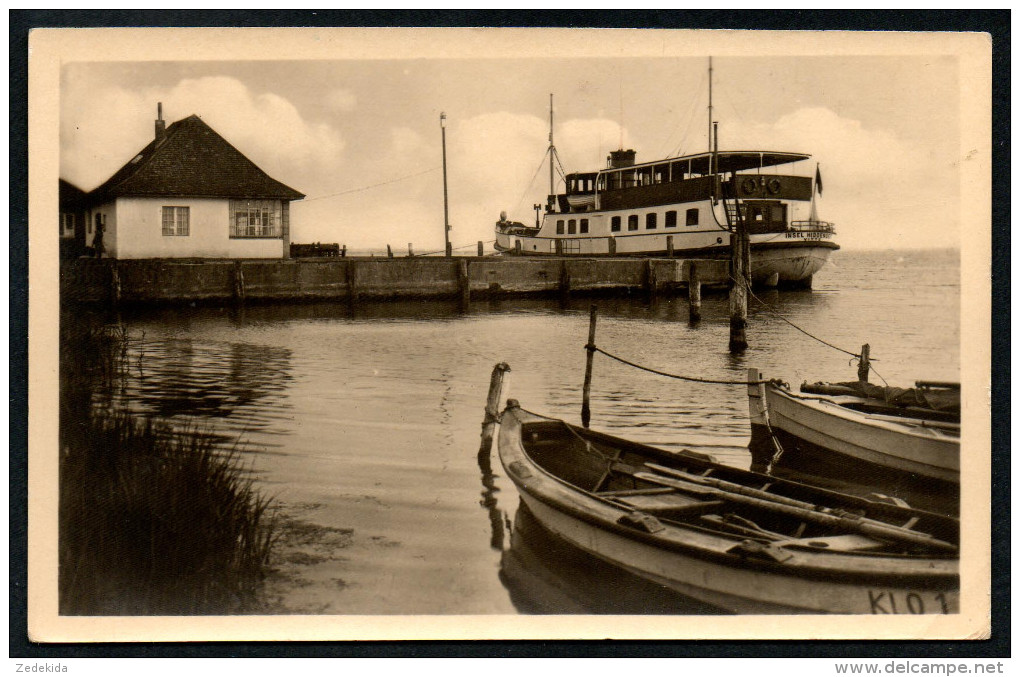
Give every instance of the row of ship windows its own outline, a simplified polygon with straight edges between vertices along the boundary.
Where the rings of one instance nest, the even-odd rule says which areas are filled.
[[[556,234],[584,234],[589,232],[589,219],[583,218],[578,220],[574,219],[565,220],[561,219],[556,221]],[[699,222],[699,208],[686,209],[685,218],[686,226],[697,226]],[[672,228],[677,226],[677,210],[670,210],[665,212],[664,228]],[[645,214],[645,229],[651,230],[658,227],[658,215],[655,211]],[[632,214],[627,217],[627,231],[639,231],[639,215]],[[620,232],[622,228],[622,216],[613,216],[611,220],[611,232]]]

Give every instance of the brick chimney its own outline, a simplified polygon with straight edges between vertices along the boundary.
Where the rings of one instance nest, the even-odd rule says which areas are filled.
[[[157,145],[161,144],[166,139],[166,126],[162,116],[162,105],[159,101],[157,109],[157,118],[155,121],[155,137]]]

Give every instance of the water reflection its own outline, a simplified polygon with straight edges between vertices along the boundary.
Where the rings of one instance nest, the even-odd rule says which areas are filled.
[[[144,335],[129,340],[122,358],[122,383],[115,393],[107,391],[101,403],[111,408],[124,409],[143,415],[162,418],[205,419],[228,419],[228,427],[253,430],[267,428],[271,417],[278,418],[291,380],[291,351],[287,348],[240,342],[203,341],[186,338],[145,339]]]

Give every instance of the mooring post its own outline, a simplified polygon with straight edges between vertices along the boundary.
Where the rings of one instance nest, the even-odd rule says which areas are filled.
[[[408,257],[414,257],[413,244],[414,243],[408,243]]]
[[[515,250],[516,254],[520,255],[522,252],[522,241],[520,240],[515,240]]]
[[[588,338],[588,342],[586,346],[587,355],[582,397],[582,409],[581,414],[582,424],[585,428],[589,427],[591,414],[590,409],[590,391],[592,375],[593,361],[596,348],[595,343],[595,338],[597,318],[597,305],[592,304],[590,308],[590,318]]]
[[[701,284],[700,271],[695,261],[689,261],[688,276],[689,323],[694,324],[699,322],[701,318]]]
[[[617,244],[616,239],[613,235],[608,238],[608,247],[610,255],[615,255],[617,251]]]
[[[646,269],[647,289],[650,302],[656,300],[658,288],[656,271],[652,260],[648,259],[646,262]]]
[[[483,257],[484,255],[484,245],[483,241],[478,241],[477,244],[477,253],[478,257]]]
[[[346,257],[347,249],[346,244],[343,244],[342,247],[340,255],[342,259]]]
[[[356,280],[356,265],[354,261],[346,262],[346,279],[348,291],[348,301],[352,309],[358,300],[358,292]]]
[[[391,246],[388,244],[386,245],[387,251],[387,256],[388,258],[392,258],[394,257]]]
[[[117,262],[114,260],[110,262],[110,282],[109,297],[111,305],[119,305],[121,298],[121,279]]]
[[[245,285],[241,260],[234,261],[234,299],[236,303],[243,303],[245,298]]]
[[[867,383],[869,379],[870,361],[870,344],[862,344],[861,353],[858,368],[858,380],[863,383]]]
[[[566,258],[561,261],[560,279],[559,282],[559,289],[562,303],[569,301],[570,295],[571,279]]]
[[[457,275],[459,299],[462,308],[467,308],[470,300],[470,288],[468,272],[468,261],[462,257],[458,262],[457,267]]]
[[[731,236],[731,264],[730,268],[731,276],[730,301],[730,328],[729,349],[731,353],[743,352],[748,346],[746,336],[747,312],[747,293],[749,260],[749,249],[744,242],[747,238],[746,225],[742,217],[738,216],[735,232]]]
[[[481,442],[478,455],[490,454],[495,426],[499,421],[500,407],[504,399],[504,394],[507,388],[508,374],[511,368],[504,362],[500,362],[494,366],[491,376],[489,389],[487,397],[481,432]]]
[[[670,259],[674,257],[674,251],[673,236],[669,234],[666,239],[667,245],[667,255]]]

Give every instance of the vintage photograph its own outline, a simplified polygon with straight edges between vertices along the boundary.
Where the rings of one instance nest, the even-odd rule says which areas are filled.
[[[123,29],[35,31],[30,63],[31,321],[30,555],[30,630],[40,640],[613,637],[977,638],[988,633],[989,566],[990,43],[980,35],[493,29]]]

